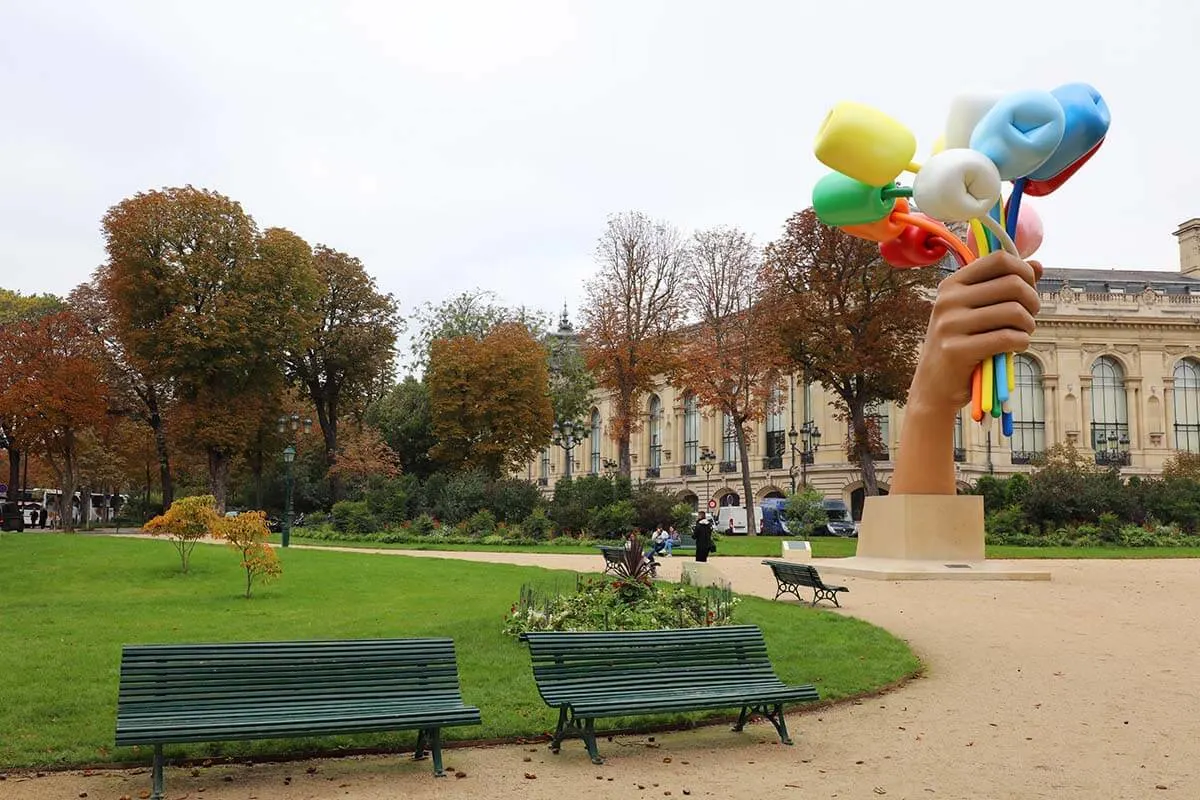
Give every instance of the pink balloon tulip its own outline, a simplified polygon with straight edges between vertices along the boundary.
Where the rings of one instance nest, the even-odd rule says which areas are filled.
[[[1043,241],[1044,233],[1043,223],[1040,217],[1026,198],[1022,198],[1017,224],[1016,236],[1014,242],[1022,258],[1030,258],[1040,247]],[[969,229],[966,243],[969,249],[978,256],[978,248],[976,244],[973,229]]]

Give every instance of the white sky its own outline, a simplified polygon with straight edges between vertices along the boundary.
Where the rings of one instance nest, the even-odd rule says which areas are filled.
[[[140,190],[188,183],[220,191],[242,202],[262,227],[278,225],[358,256],[405,310],[476,286],[494,290],[506,301],[556,310],[564,300],[578,308],[596,240],[609,213],[635,208],[688,229],[719,224],[739,225],[764,243],[777,235],[788,215],[809,205],[811,186],[826,170],[812,156],[812,138],[830,105],[845,98],[876,105],[914,128],[926,156],[954,93],[980,89],[1012,91],[1086,80],[1104,93],[1115,121],[1103,149],[1061,191],[1035,201],[1047,228],[1040,257],[1049,266],[1178,269],[1175,226],[1200,213],[1197,157],[1200,3],[1178,0],[1118,3],[1108,0],[874,2],[518,1],[336,2],[278,1],[0,0],[0,287],[66,293],[104,259],[98,221],[108,207]]]

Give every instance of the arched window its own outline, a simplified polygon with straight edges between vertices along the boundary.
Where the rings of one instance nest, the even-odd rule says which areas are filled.
[[[658,477],[660,473],[662,460],[662,445],[661,436],[662,414],[661,401],[657,395],[652,395],[649,401],[649,419],[648,424],[649,446],[649,461],[647,477]]]
[[[1014,366],[1015,388],[1012,400],[1013,416],[1013,434],[1011,438],[1012,460],[1014,464],[1030,464],[1034,456],[1045,451],[1045,420],[1042,372],[1037,362],[1024,354],[1014,355]]]
[[[684,401],[684,467],[692,467],[691,474],[695,474],[694,469],[698,462],[700,425],[698,406],[696,395],[688,393]]]
[[[722,433],[723,437],[722,444],[722,462],[726,464],[734,464],[740,460],[737,444],[735,428],[732,418],[726,413],[722,416]],[[725,471],[733,471],[727,468]]]
[[[1123,371],[1116,361],[1108,357],[1099,357],[1092,366],[1092,445],[1096,453],[1097,463],[1128,463],[1128,416]]]
[[[786,433],[784,425],[784,405],[783,390],[777,386],[771,393],[767,409],[764,469],[781,469],[786,445]]]
[[[590,467],[589,471],[591,475],[598,475],[601,467],[601,446],[602,428],[601,417],[598,409],[593,409],[591,414],[590,447]]]
[[[1200,452],[1200,364],[1190,359],[1179,361],[1174,370],[1174,385],[1175,449],[1193,452]]]

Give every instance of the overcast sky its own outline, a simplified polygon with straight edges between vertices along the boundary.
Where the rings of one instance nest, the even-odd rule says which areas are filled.
[[[0,287],[65,294],[104,259],[98,222],[108,207],[138,191],[187,183],[220,191],[240,201],[262,227],[284,225],[307,239],[355,254],[406,309],[474,287],[494,289],[506,302],[577,309],[596,240],[609,213],[635,208],[689,230],[719,224],[740,225],[761,244],[775,237],[789,214],[808,206],[812,184],[825,170],[812,155],[812,138],[830,105],[845,98],[876,105],[915,130],[924,157],[941,128],[951,95],[977,89],[1012,91],[1086,80],[1103,92],[1115,118],[1105,147],[1061,191],[1035,202],[1047,226],[1041,257],[1049,266],[1178,269],[1175,226],[1200,213],[1198,178],[1200,4],[1186,0],[965,3],[958,0],[915,2],[604,2],[208,0],[184,3],[165,0],[0,0]]]

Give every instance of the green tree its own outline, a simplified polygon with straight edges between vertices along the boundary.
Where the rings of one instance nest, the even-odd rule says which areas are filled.
[[[816,529],[828,521],[828,516],[822,505],[823,495],[820,491],[810,486],[805,486],[788,498],[784,506],[783,515],[788,525],[789,530],[793,535],[802,536],[811,536]]]
[[[302,387],[314,404],[323,436],[327,469],[333,467],[338,454],[338,427],[341,416],[351,410],[361,414],[381,387],[389,383],[393,373],[395,340],[402,327],[394,298],[377,290],[374,279],[367,274],[360,260],[319,244],[312,253],[312,262],[321,286],[312,327],[308,332],[306,347],[292,351],[287,361],[291,378]],[[335,501],[341,498],[337,477],[330,476],[330,494]]]
[[[260,234],[252,218],[234,201],[222,195],[188,186],[138,194],[110,208],[103,221],[108,261],[97,273],[97,283],[114,317],[114,331],[127,355],[151,381],[171,380],[186,411],[180,417],[183,435],[206,454],[209,488],[220,510],[224,508],[230,462],[261,422],[264,406],[276,401],[283,386],[283,364],[287,353],[304,349],[320,287],[308,244],[287,230],[272,228]]]
[[[433,474],[436,466],[429,454],[436,442],[433,432],[433,425],[428,386],[424,380],[408,375],[368,408],[365,418],[366,423],[379,429],[386,443],[399,457],[401,471],[407,475],[413,475],[423,480]]]

